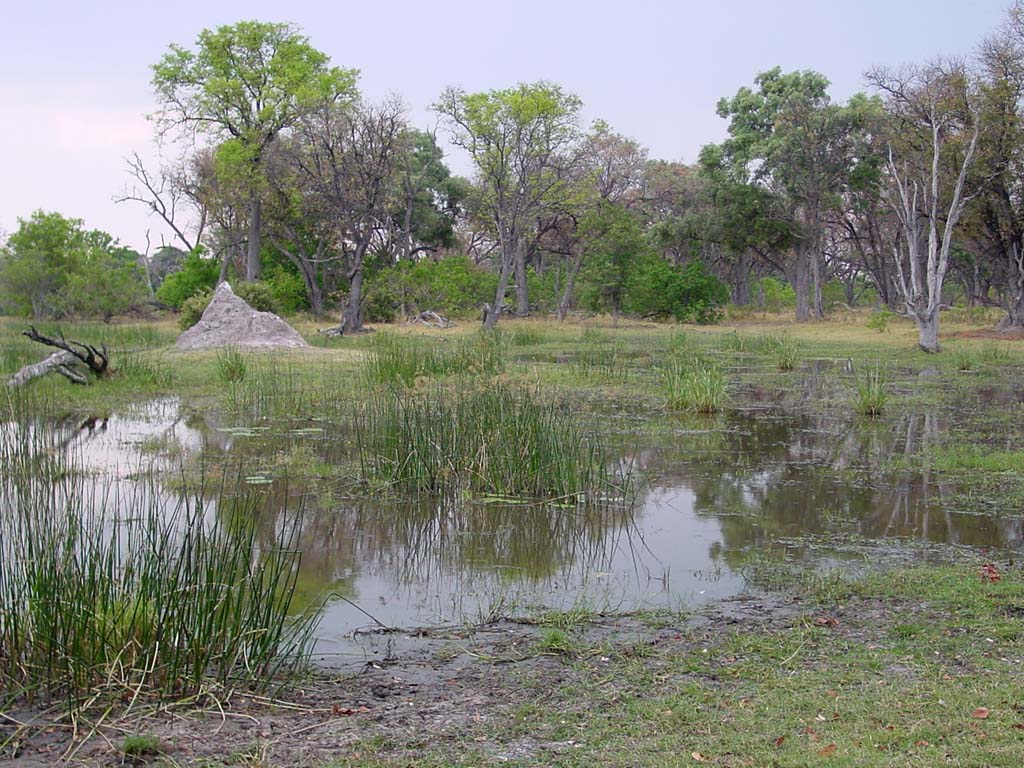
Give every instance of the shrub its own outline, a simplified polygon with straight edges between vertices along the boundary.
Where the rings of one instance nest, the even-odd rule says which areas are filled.
[[[279,306],[276,300],[272,286],[264,281],[254,281],[252,282],[244,282],[232,286],[236,294],[257,311],[270,312],[279,315]]]
[[[284,315],[292,315],[310,308],[309,299],[302,277],[297,272],[288,270],[283,267],[278,267],[265,272],[262,281],[267,287],[277,308],[276,313]]]
[[[656,254],[637,258],[630,271],[622,308],[629,313],[648,317],[665,318],[672,317],[679,321],[705,324],[717,322],[721,316],[721,308],[729,299],[728,287],[715,276],[708,273],[703,263],[695,260],[681,268],[675,267]]]
[[[773,277],[765,277],[756,282],[756,291],[758,295],[758,302],[763,310],[770,312],[779,312],[796,307],[796,297],[795,292],[789,284]]]
[[[209,304],[212,298],[212,292],[208,290],[192,296],[184,301],[179,310],[178,325],[182,330],[186,330],[192,327],[199,322],[203,313]]]
[[[381,271],[367,281],[367,299],[375,290],[381,293],[380,305],[385,303],[384,297],[389,301],[392,314],[401,308],[410,311],[434,310],[450,316],[464,316],[477,311],[484,303],[493,302],[498,279],[497,275],[475,264],[467,256],[454,256],[435,261],[427,259],[415,262],[405,261]]]
[[[206,291],[211,291],[215,286],[219,276],[220,266],[217,260],[206,258],[196,252],[192,252],[185,259],[180,270],[167,276],[156,293],[158,300],[179,310],[187,300]]]
[[[865,323],[866,328],[882,333],[889,332],[889,320],[896,315],[892,312],[884,307],[878,311],[873,313]]]

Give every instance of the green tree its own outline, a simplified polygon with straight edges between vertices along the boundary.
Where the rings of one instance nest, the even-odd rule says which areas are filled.
[[[635,216],[620,206],[605,201],[583,215],[579,224],[580,249],[583,257],[580,291],[582,302],[591,308],[611,310],[616,319],[620,312],[628,278],[635,259],[648,249],[646,238]]]
[[[504,310],[505,297],[514,275],[516,282],[518,312],[528,313],[527,260],[530,236],[537,222],[571,195],[570,168],[576,157],[581,134],[578,123],[581,100],[552,83],[538,82],[508,89],[468,94],[458,89],[448,89],[434,108],[443,118],[451,131],[453,143],[468,152],[475,165],[480,196],[475,203],[492,228],[498,244],[499,279],[493,304],[485,309],[484,327],[493,327]]]
[[[756,90],[741,88],[733,98],[720,100],[717,114],[729,120],[729,138],[704,158],[717,160],[719,171],[728,170],[730,181],[758,188],[771,196],[773,212],[771,217],[786,223],[792,250],[773,264],[785,274],[797,294],[797,320],[822,315],[821,288],[824,281],[824,247],[827,213],[841,206],[843,188],[856,161],[861,143],[860,128],[863,112],[859,107],[833,104],[827,92],[829,81],[820,73],[808,71],[783,74],[777,67],[755,77]],[[862,106],[863,98],[853,103]]]
[[[316,107],[353,98],[358,71],[330,66],[328,56],[312,47],[294,24],[245,21],[200,32],[194,52],[173,44],[153,69],[153,83],[163,107],[160,117],[163,128],[182,127],[211,134],[218,145],[218,171],[238,177],[249,189],[246,278],[254,281],[260,276],[261,200],[260,195],[263,157],[278,135]]]
[[[120,246],[112,236],[99,230],[85,230],[81,219],[67,218],[56,212],[35,211],[29,219],[19,219],[19,225],[0,252],[0,307],[7,313],[38,318],[81,316],[97,316],[108,320],[114,315],[125,312],[145,299],[148,293],[140,254],[131,249]]]

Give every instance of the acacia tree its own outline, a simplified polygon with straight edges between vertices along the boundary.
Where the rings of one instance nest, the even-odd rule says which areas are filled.
[[[896,286],[904,311],[915,323],[919,333],[919,346],[927,352],[938,352],[939,311],[956,228],[969,200],[965,186],[978,142],[980,126],[975,90],[962,63],[937,64],[893,70],[878,67],[867,74],[869,82],[886,95],[890,127],[887,168],[888,184],[885,193],[899,224],[899,234],[893,249],[897,278]]]
[[[517,310],[521,315],[529,312],[529,301],[526,277],[529,243],[537,222],[570,194],[569,169],[576,156],[580,135],[578,120],[581,101],[554,84],[541,81],[508,89],[469,94],[457,88],[448,88],[434,108],[450,128],[453,143],[467,151],[475,165],[480,192],[476,209],[489,220],[498,244],[499,276],[493,305],[485,307],[483,325],[492,329],[504,310],[505,298],[514,272],[516,282]]]
[[[293,24],[246,21],[200,32],[194,52],[174,44],[153,68],[153,84],[163,106],[158,118],[162,132],[179,126],[211,135],[216,142],[223,169],[230,168],[248,188],[246,278],[252,280],[259,279],[260,267],[262,161],[268,150],[279,134],[317,107],[353,98],[358,71],[330,66],[327,55],[313,48]]]

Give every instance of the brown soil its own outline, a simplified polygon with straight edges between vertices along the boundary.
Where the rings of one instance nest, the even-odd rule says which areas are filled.
[[[136,733],[157,736],[163,753],[150,759],[163,765],[202,766],[236,765],[315,766],[344,757],[355,758],[361,741],[380,735],[411,756],[426,742],[438,742],[505,715],[525,701],[544,697],[577,676],[572,657],[539,651],[544,628],[526,623],[502,621],[480,628],[410,633],[381,633],[364,636],[365,662],[332,671],[323,667],[308,679],[273,700],[236,693],[229,701],[208,701],[201,707],[112,720],[87,739],[80,739],[68,761],[71,731],[65,726],[48,728],[38,720],[12,751],[12,744],[0,752],[0,758],[22,766],[78,765],[97,766],[124,765],[120,747],[126,734]],[[788,626],[801,611],[795,600],[743,596],[710,605],[688,618],[666,626],[654,626],[633,615],[601,617],[585,626],[581,640],[585,647],[597,646],[629,653],[641,648],[683,652],[705,646],[741,627],[744,631]],[[525,742],[517,746],[493,744],[496,763],[516,756],[521,748],[534,754],[559,749],[565,745]],[[0,745],[14,734],[14,727],[0,722]],[[8,713],[26,721],[27,713]],[[79,727],[88,734],[88,724]]]

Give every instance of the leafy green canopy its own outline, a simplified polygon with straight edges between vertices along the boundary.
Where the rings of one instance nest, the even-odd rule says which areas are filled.
[[[354,96],[358,70],[330,66],[327,55],[313,48],[292,24],[245,21],[199,33],[195,53],[175,44],[153,68],[153,84],[164,105],[163,119],[165,126],[188,124],[198,131],[213,132],[221,140],[234,139],[254,157],[258,157],[280,132],[314,107]]]
[[[126,311],[143,301],[148,295],[141,255],[131,249],[119,245],[111,235],[98,230],[85,230],[81,219],[67,218],[56,212],[49,213],[39,210],[28,219],[18,219],[18,228],[0,251],[0,313],[39,318],[56,318],[77,316],[109,318]]]

